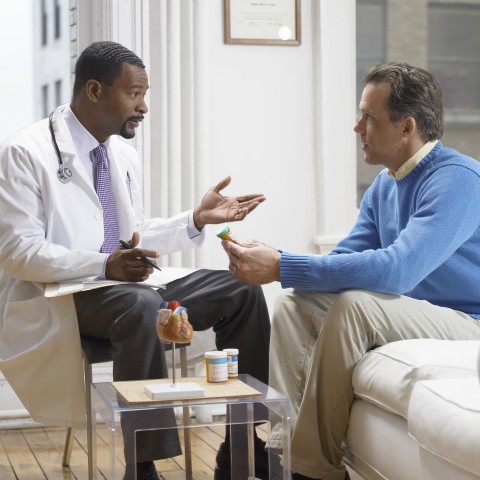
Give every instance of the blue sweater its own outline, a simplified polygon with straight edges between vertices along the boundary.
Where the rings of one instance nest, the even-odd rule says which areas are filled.
[[[356,225],[329,255],[296,255],[282,252],[280,261],[281,283],[283,288],[292,287],[301,291],[318,292],[336,292],[348,289],[365,289],[371,291],[405,295],[464,312],[480,319],[480,163],[438,142],[429,154],[405,177],[398,181],[388,175],[387,170],[380,172],[364,195]]]

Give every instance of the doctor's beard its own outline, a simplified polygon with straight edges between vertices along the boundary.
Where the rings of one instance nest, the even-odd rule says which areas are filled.
[[[131,117],[125,121],[121,128],[119,133],[123,138],[128,139],[134,138],[136,133],[135,130],[140,124],[140,123],[144,118],[143,116],[140,116],[136,117]],[[133,126],[135,127],[129,128],[129,122],[133,122],[137,125]]]

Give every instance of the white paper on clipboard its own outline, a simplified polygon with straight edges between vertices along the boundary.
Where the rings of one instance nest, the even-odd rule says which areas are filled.
[[[93,277],[83,279],[79,279],[74,281],[55,283],[47,283],[44,296],[48,298],[71,294],[78,292],[111,286],[115,285],[133,283],[122,281],[100,279]],[[161,271],[155,270],[153,274],[146,281],[137,283],[156,288],[165,288],[165,285],[170,282],[186,276],[196,271],[196,269],[180,267],[162,267]]]

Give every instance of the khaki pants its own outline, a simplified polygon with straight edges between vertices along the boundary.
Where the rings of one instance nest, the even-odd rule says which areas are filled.
[[[463,313],[404,296],[383,294],[360,290],[349,290],[337,294],[325,293],[309,293],[287,290],[276,301],[272,322],[270,354],[270,385],[290,397],[292,409],[292,470],[305,476],[327,480],[339,480],[344,478],[345,468],[342,464],[343,453],[341,445],[348,427],[350,407],[354,399],[352,384],[352,374],[355,366],[369,350],[393,341],[417,338],[480,340],[480,322]],[[276,437],[274,428],[270,445],[273,449],[281,438]]]

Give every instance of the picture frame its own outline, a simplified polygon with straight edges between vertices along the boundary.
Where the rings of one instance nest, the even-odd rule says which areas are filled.
[[[224,43],[229,44],[262,45],[285,45],[296,46],[301,45],[301,0],[224,0]]]

